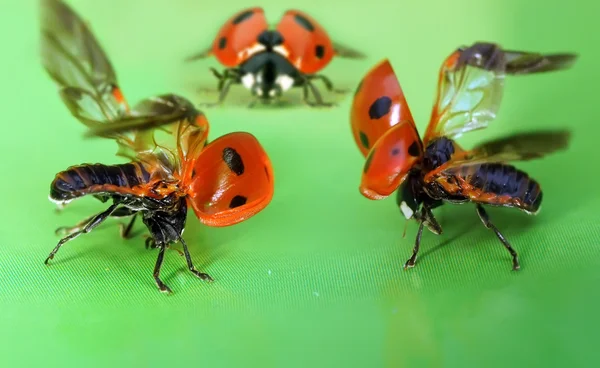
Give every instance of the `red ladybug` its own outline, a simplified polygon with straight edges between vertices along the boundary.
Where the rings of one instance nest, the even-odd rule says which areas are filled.
[[[437,94],[427,129],[421,139],[400,84],[390,63],[386,58],[370,70],[359,84],[354,97],[350,117],[351,127],[356,145],[365,157],[360,188],[361,194],[371,200],[382,200],[396,191],[398,207],[407,220],[413,219],[420,223],[412,255],[405,264],[405,268],[414,267],[419,250],[424,226],[438,236],[443,232],[432,211],[444,204],[474,203],[479,217],[485,227],[493,231],[511,255],[514,271],[520,268],[517,253],[505,237],[491,221],[483,206],[499,206],[518,209],[532,215],[539,211],[543,195],[539,184],[526,173],[508,163],[536,159],[566,148],[570,138],[569,130],[547,130],[515,134],[484,142],[470,149],[463,149],[455,139],[466,133],[485,128],[495,119],[502,99],[504,78],[508,75],[523,75],[568,69],[575,61],[578,55],[571,53],[550,54],[502,49],[499,45],[487,42],[477,42],[471,46],[458,48],[447,57],[439,70]]]
[[[329,91],[339,92],[327,77],[317,73],[329,64],[334,55],[351,58],[361,58],[362,54],[339,45],[332,41],[323,27],[307,14],[297,10],[287,10],[274,30],[269,28],[263,9],[256,6],[239,12],[226,21],[217,34],[211,47],[197,55],[190,57],[188,61],[195,60],[213,55],[227,68],[221,73],[213,68],[211,70],[218,80],[219,97],[217,102],[204,105],[217,105],[223,102],[232,84],[243,84],[255,97],[250,107],[260,100],[266,104],[276,100],[286,91],[294,87],[303,87],[303,101],[311,106],[332,106],[332,103],[325,102],[312,80],[321,79]],[[314,100],[309,99],[311,93]]]

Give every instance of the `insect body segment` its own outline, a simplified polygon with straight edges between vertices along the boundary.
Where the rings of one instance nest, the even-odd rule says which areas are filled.
[[[479,42],[469,47],[462,47],[450,54],[442,64],[439,72],[438,89],[429,124],[424,136],[420,138],[400,85],[389,62],[384,60],[371,69],[359,84],[353,102],[350,119],[354,139],[361,153],[366,156],[359,191],[369,199],[382,199],[397,191],[396,201],[402,214],[408,219],[414,219],[420,224],[412,256],[404,266],[411,267],[415,265],[424,226],[437,235],[443,231],[431,211],[445,203],[475,203],[479,217],[485,226],[493,231],[513,257],[513,269],[520,269],[517,253],[491,221],[482,205],[513,207],[530,214],[538,214],[543,196],[540,185],[524,172],[506,162],[536,159],[566,148],[570,137],[569,132],[563,130],[522,133],[485,142],[471,149],[463,149],[454,140],[466,132],[484,128],[495,118],[501,102],[504,78],[508,74],[529,74],[565,69],[571,66],[576,58],[574,54],[557,54],[545,55],[537,53],[503,50],[496,44]]]
[[[187,211],[191,207],[201,222],[209,226],[229,226],[248,219],[263,210],[270,202],[273,195],[274,179],[269,158],[257,139],[249,133],[235,132],[220,137],[208,143],[209,124],[207,118],[182,96],[168,94],[147,98],[130,108],[118,87],[116,75],[110,62],[89,29],[74,11],[59,0],[42,0],[42,58],[44,67],[60,88],[60,95],[74,117],[89,128],[86,135],[114,139],[118,145],[118,155],[128,159],[129,163],[111,165],[87,164],[73,166],[57,174],[50,187],[50,199],[61,205],[89,194],[103,202],[112,202],[106,210],[83,221],[75,226],[60,229],[66,233],[46,259],[47,264],[65,243],[91,231],[110,217],[131,217],[129,224],[122,233],[127,236],[138,214],[150,233],[147,244],[159,249],[153,275],[160,292],[170,292],[170,288],[161,281],[160,274],[166,248],[173,242],[181,242],[188,269],[201,280],[212,281],[210,276],[195,269],[187,245],[182,236],[186,223]]]
[[[469,202],[518,208],[532,214],[537,212],[541,204],[542,194],[539,184],[525,173],[513,166],[499,163],[484,163],[454,167],[440,173],[436,176],[429,176],[426,180],[427,184],[426,189],[431,196],[438,199],[447,199],[451,202],[457,203],[462,202]]]
[[[287,10],[274,29],[269,28],[262,8],[255,7],[240,11],[227,20],[217,33],[211,48],[189,58],[189,62],[212,55],[227,69],[221,72],[211,69],[218,81],[219,98],[217,102],[208,105],[220,104],[224,101],[232,85],[241,84],[253,94],[254,98],[250,106],[257,102],[270,103],[279,99],[283,93],[294,87],[302,88],[304,102],[311,106],[329,106],[333,104],[324,101],[320,93],[311,81],[321,79],[329,91],[335,91],[331,81],[326,77],[317,73],[327,66],[335,55],[351,58],[361,58],[362,54],[333,43],[324,28],[307,14],[297,10]]]
[[[147,167],[143,164],[139,162],[134,162],[118,165],[107,165],[99,164],[74,166],[65,171],[59,173],[51,185],[51,190],[50,199],[56,202],[67,202],[88,194],[113,193],[120,192],[134,194],[136,189],[140,189],[149,184],[152,177],[150,173],[153,168]]]

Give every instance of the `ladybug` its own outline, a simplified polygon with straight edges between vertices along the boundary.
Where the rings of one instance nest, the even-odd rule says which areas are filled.
[[[444,204],[473,203],[484,226],[493,232],[512,257],[513,270],[520,269],[517,253],[505,237],[490,219],[483,206],[497,206],[517,209],[533,216],[539,212],[543,196],[539,183],[509,162],[536,159],[567,148],[570,137],[569,130],[549,130],[519,133],[486,141],[470,149],[463,149],[456,140],[462,135],[485,128],[495,119],[502,99],[504,79],[508,75],[524,75],[563,70],[571,67],[578,55],[571,53],[547,54],[502,49],[499,45],[487,42],[479,42],[458,48],[445,59],[439,70],[437,92],[428,126],[422,138],[418,132],[407,101],[392,66],[385,58],[368,72],[358,86],[353,101],[350,117],[351,128],[356,145],[365,158],[359,190],[364,197],[373,200],[381,200],[396,192],[396,201],[400,211],[407,220],[417,220],[419,226],[412,255],[405,264],[404,269],[414,267],[419,250],[424,226],[437,236],[443,232],[432,211]]]
[[[315,20],[307,14],[298,10],[287,10],[275,28],[270,30],[262,8],[254,7],[240,11],[227,20],[218,32],[210,48],[186,60],[191,61],[214,55],[221,64],[226,67],[222,73],[213,68],[210,69],[218,81],[218,102],[205,104],[209,106],[222,104],[233,84],[240,84],[250,90],[254,98],[249,107],[255,106],[256,102],[270,103],[279,99],[283,93],[294,87],[301,87],[303,92],[303,101],[310,106],[332,106],[333,103],[325,102],[312,81],[321,80],[328,91],[339,93],[346,92],[335,89],[331,81],[325,76],[317,73],[329,64],[334,56],[353,58],[363,58],[362,54],[333,42],[323,27]]]

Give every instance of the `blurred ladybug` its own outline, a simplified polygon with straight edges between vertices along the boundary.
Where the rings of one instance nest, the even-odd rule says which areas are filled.
[[[204,105],[219,105],[224,101],[232,85],[239,84],[250,90],[254,98],[250,105],[252,108],[258,101],[269,103],[280,98],[283,93],[294,87],[301,87],[303,91],[303,101],[310,106],[332,106],[332,103],[324,101],[318,89],[314,86],[313,81],[318,79],[323,82],[328,91],[343,92],[334,88],[332,82],[325,76],[317,73],[327,66],[334,56],[353,58],[363,58],[362,54],[332,42],[324,28],[307,14],[297,10],[287,10],[274,30],[270,29],[262,8],[255,7],[240,11],[225,22],[217,34],[211,47],[204,51],[187,59],[191,61],[214,55],[220,63],[226,67],[222,73],[211,67],[212,73],[217,77],[219,96],[217,102]]]

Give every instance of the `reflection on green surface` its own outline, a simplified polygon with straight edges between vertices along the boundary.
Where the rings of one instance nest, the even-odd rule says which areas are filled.
[[[390,57],[421,132],[430,113],[439,64],[454,47],[480,40],[496,42],[507,48],[547,52],[572,51],[582,55],[573,70],[554,74],[507,78],[503,103],[493,128],[460,140],[465,146],[516,131],[569,126],[574,132],[571,149],[543,160],[517,164],[540,182],[546,194],[541,214],[533,218],[511,210],[491,209],[489,214],[519,252],[523,270],[511,273],[508,256],[493,234],[481,226],[472,206],[446,206],[435,212],[445,232],[442,236],[424,235],[421,261],[410,272],[400,269],[411,249],[417,226],[410,224],[403,240],[404,221],[391,199],[375,203],[362,198],[357,189],[364,160],[352,141],[348,120],[349,96],[335,109],[288,108],[247,110],[241,102],[207,110],[213,136],[244,129],[257,135],[272,159],[277,180],[275,198],[267,210],[247,222],[228,228],[205,228],[191,216],[185,234],[197,265],[217,280],[209,286],[189,276],[176,251],[168,252],[163,275],[176,294],[167,297],[156,292],[150,273],[156,254],[143,248],[143,238],[121,241],[114,221],[68,245],[50,268],[42,261],[58,239],[52,233],[57,226],[72,224],[102,207],[93,200],[82,200],[58,215],[46,198],[53,174],[73,164],[88,162],[117,163],[113,142],[81,139],[83,129],[70,117],[38,60],[36,1],[5,3],[0,30],[5,50],[3,88],[5,133],[0,137],[4,158],[2,242],[2,287],[0,291],[1,352],[6,365],[120,365],[159,366],[179,364],[202,366],[486,366],[595,366],[599,360],[595,342],[598,306],[599,200],[595,190],[594,147],[599,130],[595,117],[596,73],[596,4],[509,0],[504,2],[343,2],[305,1],[301,3],[262,2],[269,19],[276,19],[286,8],[301,7],[325,25],[336,39],[368,54],[367,61],[334,60],[324,72],[342,88],[352,89],[364,73],[382,57]],[[125,94],[133,101],[164,92],[180,93],[199,103],[204,98],[196,89],[216,83],[208,71],[215,61],[185,64],[182,59],[210,42],[221,22],[248,3],[232,1],[216,5],[187,0],[159,3],[137,0],[92,2],[82,0],[69,2],[87,19],[115,65]],[[288,97],[299,100],[299,90]]]

